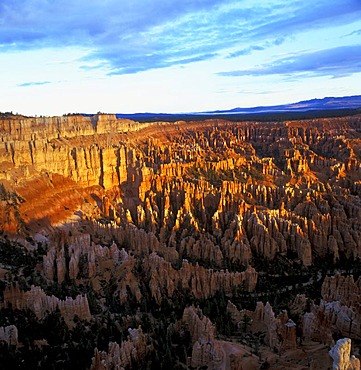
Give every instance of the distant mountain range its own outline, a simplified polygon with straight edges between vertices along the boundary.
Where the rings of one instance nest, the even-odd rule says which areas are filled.
[[[219,110],[211,111],[173,114],[161,113],[146,113],[124,114],[117,114],[117,118],[127,118],[135,120],[167,120],[190,119],[196,119],[214,117],[223,117],[228,119],[233,116],[236,118],[259,116],[266,117],[270,115],[276,115],[281,117],[284,115],[288,117],[319,116],[328,116],[333,114],[332,110],[339,115],[361,113],[361,95],[341,97],[327,97],[320,99],[313,99],[289,104],[269,106],[262,106],[246,108],[239,107],[228,110]]]
[[[347,109],[355,109],[361,107],[361,94],[356,96],[340,97],[326,97],[322,99],[313,99],[289,104],[270,106],[261,106],[249,108],[236,108],[228,110],[223,110],[204,112],[210,114],[219,114],[246,113],[244,114],[253,113],[259,113],[282,112],[301,112],[313,110]]]

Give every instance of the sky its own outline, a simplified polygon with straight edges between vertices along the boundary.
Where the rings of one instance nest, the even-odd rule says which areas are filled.
[[[0,0],[0,112],[10,111],[26,115],[60,115],[68,113],[122,113],[155,112],[171,113],[190,112],[281,104],[316,98],[357,95],[361,95],[361,0],[177,0]]]

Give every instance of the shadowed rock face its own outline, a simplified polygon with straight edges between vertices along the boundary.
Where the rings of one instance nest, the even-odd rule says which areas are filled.
[[[0,120],[0,227],[9,240],[17,240],[30,249],[45,248],[30,273],[23,275],[24,265],[18,271],[23,278],[19,284],[5,284],[3,307],[33,311],[39,321],[58,308],[68,326],[73,327],[75,316],[88,321],[109,311],[112,318],[121,313],[125,318],[116,330],[121,331],[145,322],[154,326],[165,320],[159,312],[172,316],[184,311],[183,321],[199,327],[203,320],[191,304],[196,302],[212,311],[211,302],[233,300],[240,308],[245,300],[255,330],[259,327],[265,332],[264,345],[281,352],[297,348],[296,333],[300,329],[304,338],[332,343],[335,331],[354,338],[361,335],[359,314],[360,280],[339,275],[325,278],[326,272],[330,275],[345,262],[350,263],[361,258],[361,116],[274,123],[209,121],[139,123],[109,115],[98,115],[93,117],[76,116],[45,118],[10,117]],[[154,335],[145,332],[142,347],[135,350],[133,339],[116,344],[112,338],[108,353],[104,345],[96,352],[92,367],[97,368],[106,362],[128,368],[153,353],[156,345],[174,349],[169,343],[179,334],[172,332],[166,344],[154,344]],[[230,350],[235,357],[238,350],[217,342],[212,331],[208,344],[202,335],[192,335],[191,346],[177,356],[185,363],[185,356],[193,367],[206,366],[208,362],[221,363],[224,352]],[[231,315],[235,324],[243,320],[244,312],[230,303],[225,311]],[[310,303],[306,297],[308,287],[319,289],[320,302]],[[276,307],[280,302],[283,309],[287,306],[298,321],[293,322],[287,312]],[[71,299],[58,290],[72,286]],[[129,359],[112,363],[114,354]],[[119,354],[141,351],[141,356]]]
[[[147,351],[147,347],[146,338],[140,327],[137,329],[128,329],[129,335],[128,340],[123,341],[121,345],[113,342],[109,343],[108,352],[103,351],[99,352],[96,348],[94,357],[92,360],[91,370],[123,369],[132,367],[132,364],[138,363],[144,359]]]
[[[18,331],[15,325],[11,325],[4,327],[0,327],[0,342],[4,342],[9,345],[17,345],[18,343]]]

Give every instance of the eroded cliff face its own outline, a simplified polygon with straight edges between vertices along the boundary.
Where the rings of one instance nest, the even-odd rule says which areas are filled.
[[[355,339],[361,334],[359,313],[360,281],[339,275],[323,279],[345,263],[350,265],[361,257],[361,116],[285,122],[228,122],[221,120],[143,123],[121,120],[112,115],[98,115],[93,117],[76,116],[45,118],[10,117],[0,120],[0,223],[4,276],[3,306],[8,310],[32,310],[39,322],[58,309],[77,341],[76,328],[82,325],[97,349],[92,364],[94,369],[131,368],[138,361],[160,364],[161,360],[154,353],[165,351],[168,359],[195,367],[210,366],[236,369],[262,366],[261,344],[275,367],[290,366],[291,360],[281,366],[270,354],[297,350],[296,337],[331,344],[336,332]],[[246,351],[218,338],[216,327],[239,340],[250,341]],[[17,256],[15,270],[8,255],[11,240],[24,244]],[[321,302],[312,301],[307,295],[309,287],[315,287],[312,298],[323,280]],[[32,258],[32,270],[28,272],[21,256],[26,251]],[[238,325],[246,328],[245,317],[251,318],[252,333],[240,333]],[[65,296],[70,291],[73,298],[59,299],[50,293],[55,290]],[[194,306],[194,301],[207,311],[208,318]],[[226,314],[231,316],[234,327],[225,324]],[[256,341],[257,330],[264,334],[262,343]],[[16,270],[18,274],[14,285],[11,272]],[[103,334],[91,336],[93,328]],[[139,325],[143,326],[135,331],[126,331]],[[230,354],[229,361],[224,363],[225,354]]]

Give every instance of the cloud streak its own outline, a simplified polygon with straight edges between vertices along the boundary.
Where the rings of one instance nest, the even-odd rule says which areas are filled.
[[[39,81],[37,82],[27,82],[20,84],[16,85],[20,87],[25,87],[38,86],[43,85],[50,84],[50,81]]]

